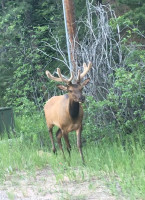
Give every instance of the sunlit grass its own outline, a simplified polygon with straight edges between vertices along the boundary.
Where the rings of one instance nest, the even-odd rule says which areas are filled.
[[[84,144],[83,150],[85,158],[85,165],[83,165],[75,143],[72,146],[71,158],[70,159],[67,152],[65,149],[66,161],[63,157],[61,151],[58,150],[57,156],[53,154],[50,150],[50,142],[48,136],[45,143],[49,143],[48,147],[44,145],[44,148],[39,145],[38,144],[39,135],[34,133],[29,134],[33,137],[27,137],[30,131],[33,131],[33,127],[27,131],[25,136],[22,137],[22,133],[18,134],[17,138],[7,139],[5,136],[4,139],[0,141],[0,178],[1,182],[5,180],[5,176],[12,174],[18,171],[22,171],[35,172],[35,170],[40,169],[49,165],[53,171],[56,177],[57,182],[61,182],[66,178],[70,180],[79,182],[86,180],[91,182],[92,177],[96,177],[103,180],[105,184],[107,184],[111,191],[118,196],[124,196],[125,198],[136,199],[144,199],[145,195],[145,150],[143,130],[135,134],[126,136],[124,140],[119,137],[113,141],[107,138],[107,137],[99,141],[90,143],[90,142]],[[71,143],[75,140],[75,136],[72,132],[72,139]],[[26,124],[24,124],[21,130],[24,132]],[[36,126],[34,130],[38,133]],[[44,137],[49,132],[45,133],[44,131]],[[41,129],[44,128],[40,123]]]
[[[33,146],[27,145],[22,141],[19,139],[14,139],[8,140],[8,139],[0,142],[0,177],[2,181],[6,175],[11,174],[18,170],[33,170],[37,168],[35,167],[40,167],[44,166],[47,162],[47,158],[45,155],[45,157],[40,156],[38,152]]]

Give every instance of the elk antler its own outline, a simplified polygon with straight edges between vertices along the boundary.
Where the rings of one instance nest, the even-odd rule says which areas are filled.
[[[80,78],[80,74],[81,74],[80,70],[78,70],[77,83],[80,83],[81,79]]]
[[[80,75],[80,69],[78,72],[77,82],[81,82],[80,81],[88,72],[92,66],[92,64],[90,61],[87,67],[86,63],[83,64],[83,68],[84,68],[82,73]]]
[[[66,79],[62,76],[60,68],[57,68],[57,72],[59,77],[54,77],[47,69],[46,73],[47,77],[51,79],[52,80],[59,82],[64,82],[68,84],[71,82],[74,76],[74,74],[75,73],[71,72],[71,77],[68,79]]]
[[[69,79],[65,79],[62,75],[60,69],[61,68],[57,68],[57,72],[63,83],[64,82],[68,84],[71,82],[74,76],[74,72],[71,72],[71,77]]]
[[[62,81],[61,78],[55,77],[47,70],[46,73],[47,77],[52,80],[60,82]]]

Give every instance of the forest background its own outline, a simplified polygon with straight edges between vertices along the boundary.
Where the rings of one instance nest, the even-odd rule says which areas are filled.
[[[0,88],[0,107],[12,107],[16,116],[16,137],[20,137],[24,138],[26,142],[33,144],[40,148],[50,148],[48,142],[49,140],[43,114],[43,107],[47,99],[56,94],[60,94],[56,87],[56,83],[47,79],[45,72],[48,68],[53,74],[57,67],[61,68],[63,74],[69,75],[69,71],[62,59],[63,54],[67,59],[67,52],[62,1],[45,0],[41,1],[35,0],[28,0],[22,1],[16,0],[12,1],[6,0],[1,0],[0,5]],[[88,57],[82,56],[79,62],[80,67],[83,62],[87,62],[91,60],[93,64],[93,71],[88,75],[91,79],[91,84],[84,89],[87,97],[86,103],[84,106],[85,114],[83,134],[83,145],[92,143],[97,144],[105,140],[109,143],[113,144],[119,138],[124,149],[126,144],[130,144],[139,145],[142,153],[144,148],[145,116],[145,0],[113,0],[107,1],[102,1],[103,9],[115,9],[116,17],[108,16],[107,26],[112,39],[105,39],[111,45],[107,47],[102,60],[98,57],[102,54],[98,50],[101,46],[102,50],[106,44],[99,43],[96,54],[100,55],[93,60],[93,53],[87,53]],[[75,0],[75,11],[77,27],[79,31],[78,36],[82,48],[85,40],[86,45],[84,49],[92,52],[92,45],[88,46],[89,40],[86,40],[88,33],[84,25],[84,21],[88,19],[87,10],[87,4],[82,0]],[[92,16],[94,27],[100,19],[98,14]],[[98,1],[93,1],[92,6],[96,6]],[[94,29],[94,33],[98,36],[98,30]],[[140,189],[145,192],[145,188]],[[61,49],[63,53],[60,55]],[[109,68],[107,62],[110,63]],[[98,74],[94,73],[98,70]],[[139,185],[143,185],[142,181]]]
[[[64,63],[58,60],[62,60],[57,46],[62,50],[67,59],[67,53],[62,4],[60,1],[54,2],[50,0],[41,2],[37,1],[5,1],[1,0],[0,28],[1,32],[0,39],[1,58],[0,71],[0,103],[1,107],[7,106],[11,106],[20,111],[27,109],[31,111],[36,108],[41,111],[46,100],[58,92],[55,87],[55,83],[53,83],[46,78],[45,72],[47,68],[53,73],[59,66],[64,73],[68,74],[68,70]],[[120,126],[126,126],[128,130],[133,128],[144,119],[144,73],[144,37],[145,9],[144,0],[140,1],[135,0],[133,1],[115,0],[117,1],[103,1],[104,6],[111,2],[111,7],[115,10],[117,18],[112,20],[111,16],[108,22],[115,39],[120,36],[119,46],[120,50],[112,50],[112,56],[115,61],[115,70],[105,69],[108,63],[102,64],[102,68],[98,74],[101,80],[98,80],[90,75],[93,83],[96,87],[90,94],[95,101],[91,100],[92,104],[96,104],[96,114],[98,109],[101,109],[101,115],[96,123],[102,123],[102,117],[104,119],[103,124],[108,123],[108,119],[111,118],[111,123],[115,121]],[[87,10],[83,0],[77,1],[75,1],[76,19],[77,25],[80,30],[78,35],[81,42],[87,35],[84,37],[85,28],[78,23],[87,18]],[[120,61],[120,55],[115,55],[115,51],[121,52],[122,61]],[[120,34],[115,29],[117,24],[120,26]],[[82,57],[80,66],[84,62],[89,62]],[[90,54],[87,59],[94,61]],[[113,76],[114,81],[110,84],[111,76]],[[92,47],[88,45],[89,52]],[[98,54],[100,57],[100,52],[96,48]],[[126,53],[130,55],[125,59]],[[92,64],[99,65],[96,61]],[[107,109],[111,113],[107,115]],[[131,47],[132,48],[130,52],[127,50]],[[94,1],[94,6],[98,1]],[[103,76],[107,77],[104,80]],[[109,46],[107,50],[109,52]],[[114,63],[109,64],[114,65]],[[91,85],[89,89],[93,86]],[[99,89],[104,87],[104,89]]]

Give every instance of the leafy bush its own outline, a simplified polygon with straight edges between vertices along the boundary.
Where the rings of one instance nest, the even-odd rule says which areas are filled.
[[[49,141],[49,136],[47,127],[45,122],[44,115],[45,114],[41,113],[36,112],[34,113],[24,113],[23,115],[19,115],[15,117],[16,125],[16,135],[17,137],[22,139],[25,144],[36,146],[38,149],[42,147],[45,149],[45,148],[49,148],[50,150]]]
[[[145,72],[144,68],[145,58],[145,51],[135,51],[130,57],[127,61],[126,68],[120,68],[116,69],[114,86],[110,89],[108,94],[106,100],[96,102],[92,97],[88,97],[89,105],[86,109],[87,113],[88,122],[90,126],[90,131],[95,133],[98,129],[98,126],[102,128],[109,125],[110,123],[116,126],[121,128],[128,133],[141,124],[145,122]]]

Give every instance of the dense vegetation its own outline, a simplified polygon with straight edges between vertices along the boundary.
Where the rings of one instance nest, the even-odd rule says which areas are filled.
[[[99,70],[100,79],[93,77],[93,82],[91,86],[85,89],[88,95],[86,103],[84,106],[85,114],[83,134],[83,143],[85,147],[85,152],[88,162],[87,164],[89,173],[93,169],[95,173],[101,170],[103,175],[103,170],[113,184],[115,192],[116,190],[116,179],[120,186],[122,194],[133,198],[144,198],[145,194],[144,167],[143,165],[144,161],[145,121],[145,25],[145,1],[133,0],[117,0],[115,1],[110,1],[112,8],[116,11],[117,18],[111,18],[109,15],[109,30],[111,30],[112,43],[107,39],[111,45],[107,47],[108,55],[111,51],[111,68],[107,68],[107,61],[104,59],[100,66],[106,67]],[[32,162],[28,163],[30,168],[36,165],[44,165],[49,162],[54,167],[57,161],[53,161],[54,157],[47,160],[39,158],[36,152],[41,149],[46,150],[51,149],[47,130],[44,120],[43,111],[43,105],[48,98],[59,92],[55,87],[55,83],[47,79],[44,72],[47,68],[53,73],[58,66],[62,69],[62,72],[68,74],[68,70],[64,64],[58,60],[61,58],[56,48],[60,47],[67,59],[66,43],[62,9],[62,1],[45,0],[43,1],[33,0],[15,1],[2,0],[0,4],[0,52],[1,56],[0,67],[0,107],[12,106],[16,115],[16,134],[17,140],[13,142],[3,141],[1,147],[1,153],[0,157],[2,158],[0,176],[3,177],[4,173],[13,171],[17,168],[28,167],[22,155],[23,153],[29,160],[31,155]],[[83,0],[75,0],[76,16],[78,27],[82,26],[78,35],[81,43],[87,34],[87,30],[82,22],[87,18],[87,10]],[[72,166],[81,165],[75,161],[76,153],[74,149],[72,160]],[[94,29],[97,37],[98,37],[99,30]],[[119,52],[114,43],[115,40],[119,47]],[[66,162],[68,174],[71,170]],[[116,28],[119,24],[120,32],[118,33]],[[14,157],[10,157],[12,151],[15,152]],[[9,153],[9,144],[13,147]],[[8,163],[4,158],[9,156]],[[90,90],[93,85],[94,91]],[[103,4],[109,1],[104,0]],[[96,6],[96,1],[92,4]],[[96,22],[93,18],[94,26]],[[76,138],[72,138],[73,143]],[[18,162],[13,162],[14,158]],[[117,41],[120,36],[120,42]],[[96,156],[94,160],[94,153]],[[93,62],[93,56],[91,57]],[[122,60],[120,61],[120,55]],[[87,148],[91,145],[91,148]]]

